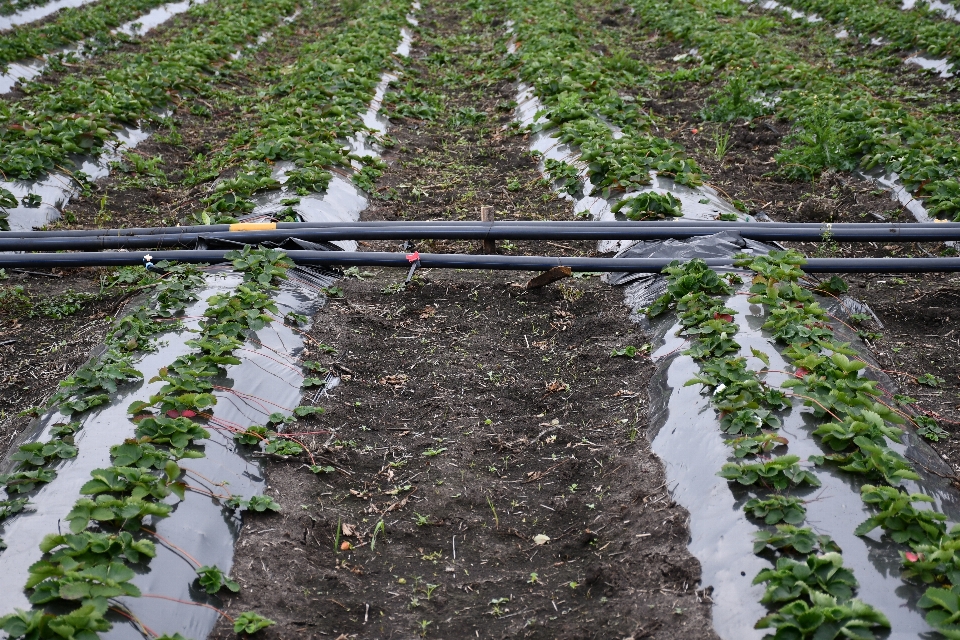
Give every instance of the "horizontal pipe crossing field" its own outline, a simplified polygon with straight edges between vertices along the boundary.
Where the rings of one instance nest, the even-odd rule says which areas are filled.
[[[422,268],[434,268],[545,271],[558,266],[564,266],[578,272],[615,272],[660,273],[672,260],[656,258],[621,258],[436,254],[411,254],[382,252],[312,251],[294,250],[285,253],[298,265],[336,267],[369,266],[409,268],[412,259],[418,259]],[[133,252],[27,253],[0,254],[0,268],[64,268],[135,265],[143,264],[147,258],[154,263],[164,260],[193,263],[220,263],[228,261],[225,250],[192,250],[188,251],[161,251],[148,254]],[[960,272],[960,258],[810,258],[802,268],[809,273],[845,273],[868,272],[891,273]],[[707,265],[717,268],[733,267],[732,259],[706,259]]]

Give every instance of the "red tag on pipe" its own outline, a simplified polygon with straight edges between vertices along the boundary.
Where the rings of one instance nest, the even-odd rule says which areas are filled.
[[[405,255],[408,261],[408,262],[412,263],[418,261],[420,258],[419,252],[413,252],[415,253]]]

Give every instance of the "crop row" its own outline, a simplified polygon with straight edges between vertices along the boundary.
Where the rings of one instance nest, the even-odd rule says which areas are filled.
[[[806,15],[782,4],[780,10],[769,11],[767,15],[777,20],[776,36],[782,43],[807,59],[829,64],[836,74],[845,74],[884,98],[904,103],[910,109],[933,115],[957,116],[960,110],[955,98],[958,80],[942,74],[951,64],[943,55],[927,58],[924,51],[909,47],[903,48],[882,38],[868,38],[863,34],[850,36],[850,30],[824,20],[787,19],[795,13]],[[754,11],[772,8],[764,3],[753,3]],[[921,86],[916,83],[918,76],[927,80]],[[927,68],[927,60],[936,66]],[[753,15],[757,21],[763,19]]]
[[[60,383],[58,392],[47,402],[47,407],[69,418],[75,418],[87,411],[108,402],[110,393],[115,393],[120,385],[143,379],[143,374],[136,369],[136,361],[141,354],[155,349],[158,334],[179,328],[180,324],[176,317],[190,303],[197,299],[194,291],[204,282],[196,268],[187,266],[171,267],[160,278],[152,273],[130,279],[130,270],[123,270],[114,276],[110,286],[134,285],[136,289],[153,289],[153,302],[139,306],[122,318],[106,336],[104,353],[80,367],[75,373]],[[51,440],[23,445],[10,458],[18,463],[14,471],[0,476],[0,483],[8,497],[33,491],[38,486],[53,480],[57,476],[54,466],[61,460],[76,457],[77,451],[73,437],[82,426],[81,421],[55,424],[49,431]],[[24,508],[29,503],[25,497],[0,502],[0,521]]]
[[[960,23],[945,20],[933,10],[921,5],[910,11],[904,11],[890,3],[859,0],[787,0],[786,5],[815,14],[829,21],[843,26],[852,34],[860,38],[864,44],[869,44],[872,38],[879,37],[901,50],[911,52],[918,49],[930,55],[947,58],[955,63],[960,62]]]
[[[725,306],[724,298],[734,293],[729,285],[743,281],[735,274],[729,274],[725,281],[700,259],[682,264],[675,262],[665,270],[668,282],[667,290],[646,312],[655,317],[674,307],[683,333],[693,341],[685,353],[699,362],[700,374],[686,384],[699,384],[709,388],[711,403],[721,416],[720,425],[737,460],[755,456],[753,461],[726,463],[718,474],[728,480],[756,488],[758,495],[744,504],[744,510],[753,517],[776,527],[775,531],[762,530],[757,534],[755,553],[773,549],[779,554],[775,569],[761,571],[753,581],[767,586],[761,602],[775,611],[757,623],[758,628],[776,628],[776,637],[837,637],[839,632],[850,637],[872,637],[871,628],[891,626],[883,613],[852,597],[859,584],[851,570],[844,567],[839,548],[826,536],[817,536],[811,529],[798,527],[807,516],[802,500],[782,494],[790,486],[821,485],[815,474],[801,467],[797,455],[770,457],[770,453],[787,442],[774,433],[781,423],[774,413],[791,405],[789,395],[765,383],[761,372],[750,369],[735,337],[739,329],[733,318],[736,311]],[[766,363],[770,358],[754,348],[752,355]]]
[[[888,446],[904,435],[898,426],[911,417],[882,398],[877,383],[860,375],[867,366],[847,344],[837,342],[827,316],[810,291],[800,286],[802,257],[792,252],[774,252],[767,256],[740,256],[738,264],[756,272],[749,303],[765,305],[768,320],[762,327],[784,346],[783,355],[796,369],[796,376],[777,389],[764,382],[765,370],[751,370],[736,338],[735,311],[724,306],[723,298],[733,293],[728,284],[699,260],[667,267],[668,291],[646,311],[653,317],[675,307],[683,332],[694,341],[686,353],[699,362],[700,374],[688,383],[706,387],[736,460],[755,455],[759,460],[726,463],[718,475],[732,482],[774,492],[753,498],[743,505],[749,515],[777,528],[758,532],[754,549],[758,553],[771,548],[780,554],[774,569],[761,571],[753,582],[767,585],[762,603],[776,610],[757,623],[758,628],[776,628],[776,637],[867,637],[871,627],[890,627],[883,613],[851,598],[858,584],[852,572],[844,568],[838,547],[827,537],[815,535],[809,528],[797,528],[806,516],[802,500],[780,493],[791,486],[820,484],[815,475],[801,467],[797,455],[768,456],[787,441],[775,434],[780,425],[776,412],[790,406],[792,397],[801,397],[817,418],[826,419],[814,432],[829,455],[810,457],[814,465],[829,462],[874,484],[863,484],[861,498],[878,512],[855,529],[861,536],[880,526],[895,542],[911,544],[912,552],[904,553],[905,577],[919,577],[927,582],[950,583],[956,535],[945,531],[943,514],[915,508],[913,503],[933,501],[926,495],[905,493],[899,485],[919,477],[908,462]],[[942,589],[930,588],[919,605],[930,610],[927,622],[948,635],[955,628],[944,611],[949,609]],[[753,348],[752,355],[769,367],[769,356]],[[839,282],[831,280],[825,287],[842,288]],[[741,279],[732,274],[727,277],[733,283]]]
[[[98,154],[105,144],[115,139],[113,132],[123,126],[158,119],[160,109],[205,90],[212,81],[211,65],[227,58],[238,46],[254,38],[295,10],[295,0],[222,0],[193,7],[189,13],[196,24],[180,32],[168,42],[151,46],[141,53],[117,55],[113,67],[101,76],[68,76],[56,85],[32,83],[23,88],[26,97],[16,102],[0,104],[0,170],[7,179],[29,180],[63,167],[72,153]]]
[[[280,188],[282,182],[272,173],[275,163],[287,160],[295,166],[286,172],[286,184],[295,188],[299,195],[325,190],[332,177],[331,169],[349,170],[355,161],[362,166],[352,177],[357,186],[372,190],[372,180],[382,174],[382,161],[371,156],[358,157],[344,145],[347,139],[367,130],[362,118],[372,99],[383,74],[393,63],[392,58],[409,3],[393,0],[379,3],[367,2],[355,9],[348,22],[333,32],[302,47],[295,63],[281,69],[266,69],[253,77],[263,88],[248,105],[251,116],[245,126],[230,139],[225,149],[205,161],[214,175],[229,167],[240,168],[230,179],[219,181],[202,201],[205,207],[193,214],[197,223],[229,222],[253,210],[254,204],[249,198],[256,193]]]
[[[955,132],[936,119],[880,95],[859,82],[856,74],[842,75],[829,65],[811,63],[773,37],[774,21],[749,19],[741,5],[724,0],[683,0],[667,4],[646,0],[629,0],[650,29],[655,29],[699,50],[694,65],[674,72],[673,79],[680,82],[712,81],[719,76],[727,81],[703,110],[703,117],[720,122],[774,115],[794,123],[794,129],[776,158],[781,174],[794,179],[812,179],[828,168],[846,171],[879,167],[898,173],[908,190],[922,200],[931,214],[960,217],[960,147]]]
[[[122,37],[111,34],[111,30],[135,18],[150,9],[163,4],[169,0],[102,0],[94,4],[78,8],[70,8],[60,11],[54,20],[35,26],[28,25],[0,35],[0,68],[6,69],[9,63],[53,52],[60,48],[76,43],[83,39],[93,37],[106,41]]]
[[[9,15],[30,7],[46,5],[46,0],[0,0],[0,15]]]
[[[594,190],[607,197],[612,194],[628,192],[650,183],[650,170],[673,178],[679,183],[694,186],[702,182],[701,170],[676,143],[650,133],[654,123],[629,92],[644,74],[644,69],[623,50],[606,56],[598,54],[591,46],[595,34],[586,27],[577,12],[578,3],[568,0],[552,0],[538,3],[508,2],[509,14],[515,25],[517,52],[507,60],[519,62],[519,78],[531,85],[543,104],[545,122],[537,128],[555,127],[558,140],[578,147]],[[561,177],[570,172],[566,166],[547,167],[553,177]]]
[[[838,74],[844,75],[867,88],[877,96],[901,103],[916,114],[956,116],[960,110],[955,98],[957,81],[939,79],[904,60],[904,53],[894,46],[862,46],[860,41],[838,36],[839,32],[823,23],[804,20],[792,20],[786,25],[782,14],[778,19],[777,37],[783,45],[810,60],[817,56],[821,65],[828,60]],[[916,85],[917,75],[930,79],[921,86]]]
[[[830,453],[825,458],[845,471],[861,475],[871,483],[861,486],[861,499],[876,512],[854,530],[861,537],[879,527],[891,539],[913,550],[901,553],[904,567],[903,578],[938,586],[928,588],[917,605],[928,610],[926,621],[946,637],[956,637],[960,629],[953,619],[960,596],[960,557],[954,557],[953,551],[960,548],[960,529],[946,530],[945,515],[921,505],[935,501],[924,493],[909,493],[902,488],[904,481],[920,479],[910,462],[889,448],[888,443],[900,443],[904,432],[897,426],[909,421],[916,427],[937,427],[929,417],[912,417],[897,405],[906,406],[915,401],[904,397],[885,397],[877,383],[859,374],[869,365],[854,356],[848,344],[838,342],[829,322],[831,318],[816,302],[810,292],[801,287],[803,256],[790,251],[762,256],[741,256],[738,264],[756,272],[749,302],[763,305],[769,320],[763,325],[784,348],[783,355],[797,370],[795,379],[785,383],[823,423],[813,433]],[[933,378],[927,384],[939,384]]]
[[[292,264],[281,251],[248,248],[229,257],[244,280],[232,293],[211,296],[197,335],[186,343],[195,349],[164,367],[156,377],[165,384],[146,401],[135,401],[128,409],[135,424],[135,437],[116,444],[110,450],[113,466],[91,471],[91,479],[79,489],[81,496],[65,518],[71,533],[50,533],[40,544],[45,558],[31,566],[26,587],[32,604],[50,607],[17,612],[0,619],[0,625],[12,638],[97,637],[96,632],[109,630],[108,599],[120,596],[140,597],[140,590],[131,582],[136,575],[131,565],[145,565],[157,554],[154,542],[143,536],[143,519],[168,517],[173,509],[169,497],[176,496],[182,501],[187,490],[210,492],[187,485],[179,460],[205,456],[192,445],[210,434],[199,422],[216,402],[213,379],[228,366],[241,363],[233,353],[242,347],[246,334],[269,325],[278,309],[270,298]],[[143,309],[124,319],[110,339],[117,345],[134,345],[157,318],[165,318],[197,298],[191,291],[204,282],[195,268],[160,264],[154,269],[180,275],[177,286],[166,286],[157,297],[158,312]],[[53,399],[61,413],[78,413],[107,400],[103,392],[137,373],[126,369],[112,374],[102,368],[83,370],[63,383],[63,392]],[[196,570],[200,586],[211,595],[225,588],[235,591],[240,587],[216,566],[198,566]],[[260,511],[280,509],[270,498],[213,495],[225,508]],[[292,455],[304,451],[300,445],[255,426],[237,437],[279,442],[273,448]],[[236,618],[236,630],[250,633],[273,623],[250,611]],[[296,415],[307,415],[320,410],[299,408]],[[22,457],[36,453],[20,448]]]

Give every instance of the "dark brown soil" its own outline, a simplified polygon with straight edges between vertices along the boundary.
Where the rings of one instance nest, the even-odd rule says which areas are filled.
[[[347,280],[344,301],[335,301],[315,317],[314,338],[338,350],[326,363],[343,376],[319,424],[333,433],[314,438],[320,464],[337,468],[315,480],[295,465],[271,464],[267,469],[272,494],[284,507],[283,514],[252,522],[238,545],[234,572],[245,588],[225,605],[230,615],[254,608],[279,622],[265,633],[274,638],[369,637],[715,638],[709,622],[709,596],[698,590],[699,564],[687,551],[687,515],[665,492],[663,469],[648,448],[645,395],[650,362],[610,357],[614,348],[648,341],[629,323],[621,294],[594,279],[571,279],[527,293],[520,285],[535,274],[431,272],[396,295],[405,273],[379,273],[370,281]],[[513,100],[515,87],[482,58],[503,49],[503,27],[479,28],[457,5],[427,6],[420,16],[421,31],[432,35],[416,41],[403,81],[429,91],[443,84],[444,108],[432,121],[393,117],[390,133],[397,144],[384,155],[391,167],[378,182],[378,197],[362,215],[367,220],[478,219],[480,205],[492,205],[504,219],[572,219],[572,209],[542,182],[524,137],[508,134],[512,110],[498,107]],[[594,243],[516,243],[498,247],[500,253],[593,253]],[[421,242],[404,249],[478,252],[477,242]],[[455,73],[473,67],[465,81],[445,82],[446,69],[430,62],[441,49]],[[467,106],[487,114],[482,122],[465,125],[451,119]],[[360,243],[370,250],[398,250],[396,242]],[[338,525],[345,524],[355,533],[337,538]],[[223,622],[216,637],[230,637],[230,626]],[[386,526],[370,549],[378,522]],[[537,534],[551,539],[538,546]]]
[[[4,453],[16,437],[28,424],[33,415],[30,410],[43,404],[55,391],[60,381],[75,371],[101,343],[114,315],[118,312],[124,301],[122,294],[99,296],[101,269],[22,272],[7,271],[7,279],[0,283],[0,401],[0,456]],[[51,317],[61,313],[79,297],[75,294],[98,296],[95,300],[84,302],[78,312],[63,318]]]
[[[931,444],[958,474],[955,483],[960,489],[960,377],[957,365],[960,360],[960,344],[955,322],[960,321],[960,278],[953,274],[925,274],[921,276],[875,274],[868,277],[848,278],[852,295],[868,303],[882,322],[883,326],[868,325],[867,330],[881,336],[870,342],[879,362],[900,387],[900,392],[918,400],[914,408],[920,413],[934,418],[949,436]],[[943,380],[934,387],[918,383],[917,377],[928,373]]]
[[[224,604],[229,615],[254,609],[279,622],[264,633],[266,638],[387,637],[684,638],[713,638],[705,594],[696,592],[700,565],[687,553],[687,515],[666,493],[663,469],[648,447],[645,391],[652,368],[647,359],[610,358],[611,349],[646,341],[629,321],[620,293],[592,279],[527,292],[513,283],[526,275],[431,272],[413,289],[392,296],[380,292],[402,274],[382,272],[370,281],[347,280],[344,299],[332,302],[316,316],[311,337],[338,350],[325,363],[342,376],[342,383],[320,403],[328,409],[318,422],[330,435],[312,436],[318,463],[337,469],[315,478],[299,464],[269,464],[269,494],[283,505],[283,513],[247,522],[237,548],[234,574],[244,588]],[[225,622],[214,637],[232,636]],[[386,525],[370,549],[378,522]],[[352,534],[337,536],[338,525]],[[538,534],[551,538],[538,545]]]

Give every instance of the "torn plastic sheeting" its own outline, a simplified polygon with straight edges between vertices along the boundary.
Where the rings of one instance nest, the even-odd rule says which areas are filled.
[[[904,60],[904,64],[911,64],[919,67],[925,70],[936,72],[941,79],[948,79],[954,76],[953,65],[948,59],[940,59],[930,58],[918,55],[913,55]]]
[[[291,237],[279,242],[267,242],[259,243],[258,246],[270,248],[277,248],[287,251],[343,251],[339,245],[327,241],[313,242]],[[251,243],[233,241],[228,237],[201,237],[197,248],[210,249],[241,249]]]
[[[653,321],[654,344],[659,345],[652,357],[659,362],[651,387],[651,431],[653,450],[664,462],[672,497],[690,512],[690,551],[699,559],[702,569],[702,587],[713,587],[713,622],[718,635],[728,640],[759,638],[764,634],[753,628],[754,623],[769,612],[759,602],[765,589],[751,584],[755,575],[772,564],[753,553],[752,538],[758,529],[741,508],[751,492],[715,475],[732,456],[720,430],[717,413],[700,387],[683,385],[700,371],[691,357],[680,353],[686,345],[685,338],[675,335],[680,326],[673,314]],[[881,537],[877,530],[865,538],[853,535],[854,528],[872,514],[860,498],[861,479],[826,464],[815,471],[824,486],[792,492],[808,499],[806,525],[831,536],[843,549],[844,565],[852,569],[861,586],[856,596],[888,615],[893,627],[890,638],[915,638],[930,630],[916,604],[924,589],[901,581],[899,552],[903,547]],[[908,429],[902,445],[891,444],[892,449],[922,463],[920,483],[907,483],[907,491],[921,491],[935,498],[935,508],[948,514],[951,520],[960,520],[960,504],[957,493],[937,473],[950,473],[933,449]],[[759,328],[766,320],[760,307],[750,304],[746,295],[732,295],[725,304],[738,312],[740,355],[751,358],[751,346],[770,355],[770,370],[790,370],[770,336]],[[786,452],[804,457],[824,453],[811,433],[822,422],[798,404],[784,415],[780,433],[790,441]],[[699,253],[692,242],[642,249],[683,260],[699,257],[715,257],[725,249],[735,254],[743,248],[735,242],[709,244]],[[639,281],[626,280],[625,299],[632,310],[647,305],[664,291],[666,279],[658,275]],[[863,308],[852,308],[849,300],[820,299],[821,306],[840,319]],[[857,345],[860,341],[843,327],[834,326],[838,339]],[[765,379],[778,387],[789,375],[770,372]],[[891,395],[895,391],[893,383],[880,374],[881,386]],[[871,357],[861,349],[863,359],[876,368]]]
[[[739,253],[767,254],[779,247],[743,238],[738,231],[730,230],[707,236],[681,240],[647,241],[640,241],[617,254],[614,258],[657,258],[685,262],[695,258],[708,259],[716,258],[729,259]],[[636,273],[610,273],[606,280],[613,285],[624,285],[642,278],[659,277]]]
[[[227,367],[218,384],[209,439],[198,441],[207,457],[181,461],[182,466],[214,481],[226,481],[229,492],[245,497],[262,493],[264,486],[260,464],[236,445],[230,432],[215,428],[213,422],[242,428],[264,423],[273,411],[289,415],[300,403],[302,374],[295,361],[303,345],[302,333],[284,324],[280,319],[256,332],[256,342],[250,340],[235,354],[243,363]],[[109,448],[132,436],[135,428],[125,411],[132,401],[146,399],[164,383],[144,383],[122,387],[109,404],[83,416],[83,427],[77,434],[78,457],[59,464],[57,478],[31,495],[32,508],[6,520],[1,533],[10,548],[0,553],[0,572],[7,590],[2,614],[30,606],[21,587],[26,582],[28,567],[42,556],[37,544],[44,535],[63,530],[62,520],[79,496],[79,487],[89,479],[90,470],[111,466]],[[216,624],[218,613],[205,607],[184,605],[146,596],[157,595],[194,602],[217,604],[218,599],[195,587],[196,569],[190,561],[157,540],[157,557],[133,580],[145,597],[117,599],[145,624],[161,634],[178,632],[189,638],[205,638]],[[206,565],[216,565],[228,573],[232,565],[233,547],[242,525],[238,515],[207,496],[188,490],[184,500],[176,503],[171,516],[144,524]],[[325,300],[318,287],[333,283],[333,278],[310,269],[295,268],[275,296],[280,318],[290,311],[311,317]],[[196,335],[186,330],[165,335],[160,350],[145,355],[136,365],[147,380],[179,356],[192,351],[184,342]],[[228,271],[208,277],[209,288],[200,294],[201,300],[186,309],[186,329],[196,329],[210,295],[231,292],[241,281],[240,276]],[[127,619],[117,616],[113,630],[100,635],[106,640],[128,640],[143,637]],[[28,441],[45,440],[52,424],[66,421],[58,412],[42,416]],[[216,491],[220,489],[197,475],[187,471],[187,482]]]

